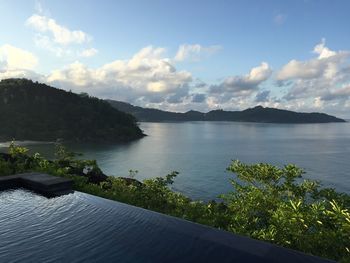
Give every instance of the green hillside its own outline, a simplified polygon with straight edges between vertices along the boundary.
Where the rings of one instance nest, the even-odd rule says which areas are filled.
[[[161,122],[194,121],[222,121],[245,122],[274,123],[322,123],[341,122],[345,122],[345,120],[323,113],[316,113],[318,112],[309,113],[297,112],[279,109],[258,106],[241,111],[234,111],[214,110],[204,113],[192,110],[184,113],[170,112],[157,109],[137,107],[125,102],[111,100],[107,100],[114,108],[131,114],[140,121],[149,122]]]
[[[0,81],[0,140],[25,140],[52,141],[58,139],[69,141],[112,142],[127,141],[143,137],[143,133],[138,126],[135,118],[131,115],[120,111],[112,107],[105,101],[85,95],[79,95],[25,79],[9,79]]]

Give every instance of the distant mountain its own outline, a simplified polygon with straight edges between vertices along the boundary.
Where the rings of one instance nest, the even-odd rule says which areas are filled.
[[[143,133],[138,126],[135,118],[131,115],[120,111],[114,108],[107,102],[96,98],[90,97],[86,94],[79,95],[61,90],[42,84],[25,79],[8,79],[0,81],[0,140],[25,140],[52,141],[58,139],[62,139],[70,141],[99,141],[112,142],[127,141],[142,137]]]
[[[204,113],[192,110],[185,113],[178,113],[149,108],[144,108],[132,105],[124,102],[111,100],[107,100],[114,108],[131,114],[136,117],[139,121],[150,122],[182,121],[223,121],[246,122],[275,123],[318,123],[341,122],[345,122],[345,120],[329,115],[322,113],[302,113],[272,108],[267,108],[259,106],[241,111],[234,111],[214,110],[207,113]]]

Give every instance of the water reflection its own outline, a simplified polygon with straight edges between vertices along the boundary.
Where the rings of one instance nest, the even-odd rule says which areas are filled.
[[[267,124],[220,122],[188,122],[184,123],[142,123],[141,128],[149,135],[140,140],[125,144],[71,144],[67,146],[72,150],[83,153],[83,158],[96,159],[104,172],[110,175],[127,176],[130,169],[138,170],[137,178],[141,180],[147,178],[157,176],[163,176],[174,170],[181,172],[175,182],[174,188],[192,197],[208,199],[216,197],[218,194],[232,190],[228,180],[232,175],[224,171],[232,159],[238,159],[248,163],[267,162],[279,165],[294,163],[306,170],[309,178],[322,180],[325,185],[335,187],[341,191],[350,192],[350,165],[348,157],[350,153],[350,123],[316,124]],[[38,151],[48,156],[53,156],[53,145],[31,145],[32,151]]]

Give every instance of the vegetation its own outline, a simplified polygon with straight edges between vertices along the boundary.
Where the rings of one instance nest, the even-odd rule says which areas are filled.
[[[130,170],[131,177],[127,178],[105,176],[99,168],[96,161],[75,159],[74,154],[67,152],[65,148],[58,144],[56,151],[56,159],[52,161],[47,160],[38,154],[28,155],[27,150],[12,144],[9,148],[9,153],[0,155],[0,175],[6,175],[28,171],[38,171],[73,179],[75,190],[130,204],[204,224],[236,233],[316,255],[344,262],[350,262],[350,195],[338,193],[332,189],[321,188],[320,182],[302,179],[303,171],[294,165],[287,165],[281,168],[267,164],[260,164],[248,165],[234,160],[227,170],[233,173],[233,177],[231,181],[233,192],[221,196],[223,201],[219,202],[212,201],[208,202],[194,201],[180,193],[171,190],[171,185],[178,173],[173,172],[164,177],[159,177],[145,180],[141,183],[133,178],[138,172]]]
[[[192,110],[184,113],[178,113],[149,108],[144,108],[132,105],[124,102],[111,100],[107,100],[113,107],[121,111],[129,113],[136,117],[140,121],[158,122],[171,121],[224,121],[247,122],[276,123],[319,123],[340,122],[344,122],[346,121],[323,113],[303,113],[277,109],[273,108],[266,108],[259,106],[241,111],[234,111],[214,110],[204,113]]]
[[[70,141],[102,141],[111,142],[126,141],[142,137],[143,135],[133,116],[117,110],[112,107],[105,101],[91,97],[84,93],[80,95],[53,88],[52,87],[25,79],[8,79],[0,81],[0,139],[5,140],[11,140],[14,138],[21,140],[54,141],[57,139],[62,139]]]

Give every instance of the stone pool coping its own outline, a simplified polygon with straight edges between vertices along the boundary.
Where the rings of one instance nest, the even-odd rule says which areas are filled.
[[[55,176],[50,175],[41,173],[37,173],[31,172],[33,173],[27,173],[5,176],[0,176],[0,191],[3,190],[18,188],[25,188],[48,197],[53,197],[62,195],[73,192],[72,190],[73,182],[72,180]]]

